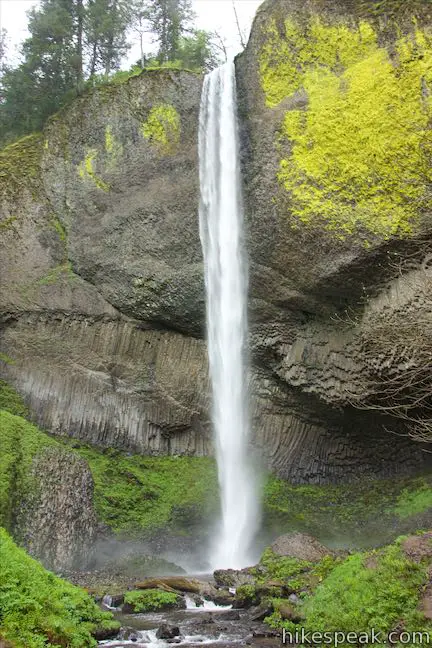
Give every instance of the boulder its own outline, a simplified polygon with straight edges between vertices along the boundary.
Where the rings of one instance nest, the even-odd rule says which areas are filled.
[[[238,587],[238,586],[252,581],[253,579],[247,568],[242,570],[228,569],[219,569],[214,571],[213,576],[217,586],[222,587]]]
[[[407,558],[412,561],[418,563],[425,561],[430,564],[432,563],[432,531],[428,531],[428,532],[417,535],[410,536],[403,541],[402,545],[402,549]]]
[[[294,623],[299,623],[304,617],[302,613],[293,605],[287,604],[289,603],[285,603],[278,606],[278,610],[282,619],[285,620],[290,621]]]
[[[332,551],[323,545],[316,539],[309,535],[298,532],[287,534],[278,537],[271,546],[272,551],[277,555],[312,562],[319,562],[325,555],[332,555]]]
[[[158,629],[155,636],[159,639],[172,639],[180,635],[180,630],[178,626],[167,624],[162,624]]]
[[[91,472],[86,461],[74,452],[58,447],[48,447],[34,457],[31,469],[35,487],[22,504],[19,517],[19,533],[24,539],[24,545],[30,554],[40,559],[48,569],[59,570],[82,569],[92,561],[95,540],[98,526],[93,501],[94,484]]]

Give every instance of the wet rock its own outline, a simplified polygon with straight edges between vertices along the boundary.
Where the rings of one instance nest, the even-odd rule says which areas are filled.
[[[217,585],[220,587],[237,587],[243,584],[251,582],[253,579],[252,575],[248,571],[248,569],[241,570],[227,569],[219,569],[214,572],[213,576]]]
[[[113,595],[107,594],[102,598],[102,603],[107,606],[116,608],[121,606],[124,602],[124,594],[115,594]]]
[[[162,624],[158,629],[155,636],[159,639],[172,639],[180,635],[180,630],[178,626],[166,624]]]
[[[214,594],[210,597],[206,596],[207,600],[211,600],[218,605],[232,605],[235,599],[234,595],[230,593],[228,589],[222,589],[220,590],[215,590]]]
[[[122,628],[121,632],[120,632],[119,637],[122,641],[123,640],[134,642],[138,642],[138,636],[133,628]]]
[[[279,536],[271,546],[272,551],[279,556],[289,557],[312,562],[317,562],[327,555],[334,553],[313,537],[307,534],[296,532]]]
[[[250,621],[255,622],[264,621],[264,619],[272,613],[272,608],[266,604],[262,604],[253,608],[249,612],[250,616],[249,617]]]
[[[240,619],[240,615],[238,610],[236,609],[232,609],[234,610],[229,610],[218,612],[220,611],[216,611],[215,614],[217,614],[217,619],[225,621],[238,620]]]
[[[190,594],[190,599],[194,602],[197,607],[200,607],[204,605],[204,599],[202,596],[193,594],[191,596]]]
[[[163,578],[148,578],[135,584],[136,589],[160,589],[165,591],[174,592],[178,591],[187,593],[200,594],[204,584],[197,580],[193,579],[188,579],[180,577],[165,577]]]
[[[110,628],[97,628],[92,632],[92,636],[98,641],[104,641],[110,639],[114,639],[118,636],[120,628],[120,624],[116,627],[114,626]]]
[[[199,621],[198,623],[197,621],[197,625],[206,625],[215,623],[213,616],[211,613],[205,613],[207,614],[203,614]]]

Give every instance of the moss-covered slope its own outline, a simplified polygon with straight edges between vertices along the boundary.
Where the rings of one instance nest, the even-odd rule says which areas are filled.
[[[45,433],[21,416],[26,414],[26,407],[17,393],[3,381],[0,386],[0,524],[18,532],[18,519],[21,508],[37,486],[31,468],[36,459],[48,448],[56,449],[61,454],[65,449],[85,459],[90,467],[94,482],[94,503],[98,519],[113,532],[130,538],[149,537],[163,530],[188,535],[199,532],[217,511],[217,481],[214,460],[204,457],[145,457],[138,455],[129,455],[116,451],[102,452],[88,447],[63,443]]]
[[[16,546],[5,530],[0,528],[0,644],[2,639],[9,641],[14,648],[43,648],[47,646],[69,648],[88,648],[98,645],[93,635],[99,631],[119,628],[119,623],[112,620],[112,615],[101,611],[87,593],[47,571],[37,562]]]
[[[323,633],[320,640],[316,634],[313,643],[335,646],[346,646],[356,642],[356,637],[347,638],[348,633],[355,633],[359,644],[370,643],[386,644],[389,637],[391,645],[412,645],[430,642],[432,625],[427,609],[427,602],[430,596],[429,573],[432,561],[432,549],[431,532],[414,536],[398,538],[393,544],[372,551],[336,557],[329,555],[324,557],[317,563],[274,554],[271,549],[265,551],[259,565],[250,571],[253,581],[240,587],[238,593],[247,603],[263,601],[274,611],[265,619],[269,625],[301,637],[306,637],[302,643],[308,645],[312,632]],[[290,636],[285,635],[287,643],[291,643]]]

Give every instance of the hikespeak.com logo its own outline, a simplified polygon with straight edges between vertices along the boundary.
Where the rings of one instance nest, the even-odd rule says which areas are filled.
[[[294,632],[283,630],[282,637],[282,643],[287,645],[320,646],[331,646],[335,648],[345,645],[365,646],[374,644],[403,645],[429,645],[431,643],[431,634],[428,632],[414,631],[412,632],[397,630],[386,633],[371,628],[369,632],[319,631],[308,631],[303,628]]]

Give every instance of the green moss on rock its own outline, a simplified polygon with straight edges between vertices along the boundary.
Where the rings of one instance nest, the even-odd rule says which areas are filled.
[[[11,414],[23,417],[28,416],[28,410],[22,398],[6,381],[0,380],[0,411],[5,410]],[[0,359],[8,364],[14,364],[13,360],[4,354],[0,354]]]
[[[179,143],[180,137],[180,117],[176,109],[171,104],[160,104],[155,106],[151,109],[147,119],[142,126],[142,135],[147,140],[162,154],[169,154],[175,152]]]
[[[22,138],[15,142],[10,144],[0,151],[0,194],[5,194],[10,196],[14,196],[26,189],[31,190],[35,189],[38,185],[40,177],[40,164],[43,146],[42,145],[42,136],[39,132]]]
[[[124,599],[125,603],[131,606],[134,612],[138,613],[143,612],[157,611],[172,608],[178,605],[180,598],[177,594],[156,589],[148,589],[146,590],[136,590],[127,592]]]
[[[432,508],[432,486],[425,480],[419,479],[413,487],[404,489],[399,496],[393,510],[399,517],[404,519],[417,514],[422,513]]]
[[[16,416],[5,410],[0,410],[0,525],[5,527],[9,530],[13,528],[19,505],[32,490],[33,486],[30,470],[32,461],[36,454],[48,446],[57,445],[56,442],[20,416]],[[2,386],[0,403],[4,406],[8,407],[15,411],[24,413],[25,409],[15,394],[7,387]]]
[[[1,221],[0,222],[0,233],[10,230],[14,229],[14,224],[17,220],[17,216],[10,216],[5,219]]]
[[[134,536],[143,536],[162,528],[170,527],[174,531],[190,534],[193,528],[198,527],[215,512],[217,505],[217,479],[214,461],[206,457],[152,457],[136,455],[130,456],[114,451],[102,453],[92,448],[78,448],[77,450],[89,463],[95,483],[95,505],[99,519],[109,526],[114,532]]]
[[[65,228],[59,219],[56,215],[53,215],[50,222],[52,226],[58,234],[59,238],[62,243],[66,244],[67,240],[67,234]]]
[[[114,621],[111,614],[101,611],[85,591],[68,583],[42,567],[42,565],[16,546],[4,529],[0,529],[0,561],[1,567],[0,590],[0,623],[1,637],[17,648],[42,648],[46,646],[63,646],[71,648],[90,648],[98,645],[93,636],[99,631],[119,629],[120,624]]]
[[[373,551],[355,553],[345,558],[333,559],[326,557],[311,569],[299,574],[298,583],[294,577],[288,580],[288,589],[296,591],[297,599],[278,598],[270,600],[274,611],[265,621],[273,627],[293,632],[299,631],[329,633],[328,646],[336,645],[332,638],[337,631],[342,633],[355,632],[363,637],[361,644],[370,643],[373,628],[376,634],[376,643],[387,644],[388,633],[395,631],[393,643],[398,645],[398,631],[423,633],[430,640],[432,624],[424,615],[422,602],[432,560],[432,549],[424,551],[426,537],[416,538],[423,547],[416,557],[404,551],[404,537],[400,538],[392,545]],[[339,635],[339,646],[349,645]],[[416,643],[405,639],[404,644],[411,646]]]
[[[290,153],[281,159],[278,177],[280,184],[290,197],[293,224],[327,229],[340,239],[352,234],[361,234],[368,245],[368,235],[384,239],[393,236],[408,236],[414,231],[428,203],[428,187],[431,180],[430,162],[432,151],[430,128],[432,113],[432,34],[419,28],[396,40],[392,52],[379,44],[378,34],[368,22],[361,20],[357,28],[341,23],[328,25],[318,17],[311,17],[305,24],[287,18],[282,36],[273,22],[268,25],[260,57],[260,74],[267,105],[272,107],[303,92],[305,108],[293,108],[285,112],[279,142],[281,150],[289,144]]]
[[[295,530],[309,533],[317,537],[323,542],[329,545],[367,547],[379,542],[390,542],[398,535],[421,527],[425,528],[432,524],[432,475],[422,477],[385,480],[372,480],[364,478],[351,484],[318,486],[310,485],[293,485],[284,480],[271,476],[267,479],[264,490],[264,525],[274,535]]]

